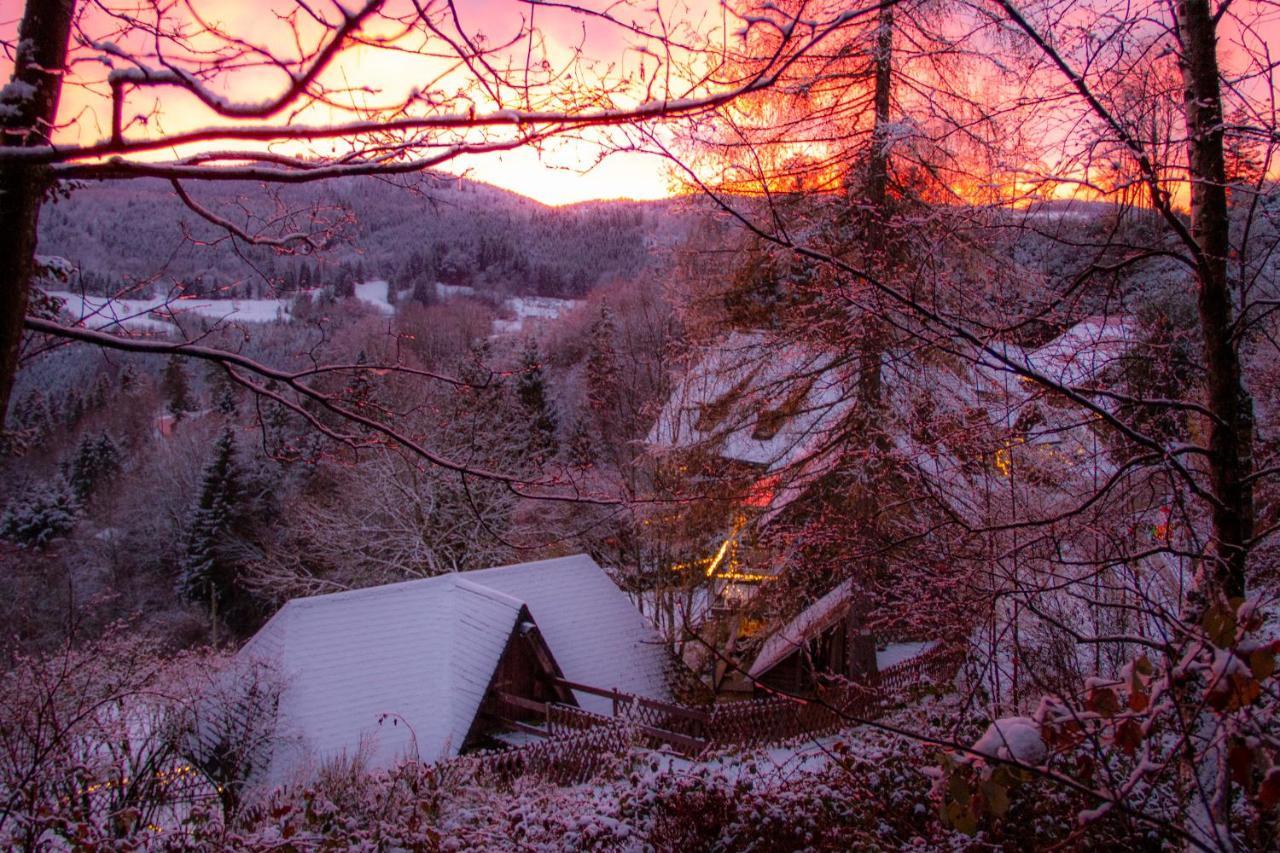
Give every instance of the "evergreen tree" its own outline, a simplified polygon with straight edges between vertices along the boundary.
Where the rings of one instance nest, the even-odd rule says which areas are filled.
[[[557,451],[555,418],[547,397],[546,387],[541,354],[534,338],[529,336],[521,357],[520,370],[516,388],[517,399],[525,415],[527,434],[526,449],[538,462],[553,457]]]
[[[596,452],[593,439],[585,418],[576,419],[568,438],[568,453],[570,464],[578,468],[586,468],[594,465]]]
[[[50,427],[51,417],[47,401],[44,394],[38,389],[33,389],[23,396],[15,408],[13,419],[16,430],[31,431],[33,438],[38,439],[47,433]]]
[[[162,379],[162,390],[165,396],[167,408],[176,420],[180,420],[186,414],[196,410],[191,396],[190,385],[185,366],[178,357],[171,357],[166,366]]]
[[[138,379],[138,375],[136,370],[132,364],[125,364],[120,371],[118,375],[118,382],[120,390],[127,393],[133,390],[137,385]]]
[[[239,473],[235,458],[235,436],[228,425],[215,444],[213,456],[203,470],[200,493],[192,515],[185,552],[177,583],[177,592],[184,599],[197,603],[208,602],[211,624],[216,628],[219,607],[231,594],[235,580],[235,565],[225,554],[226,539],[234,521],[236,504],[240,492]]]
[[[119,471],[121,464],[119,449],[108,433],[102,431],[96,438],[86,434],[82,437],[73,456],[61,466],[63,475],[78,501],[83,504],[104,481]]]
[[[224,417],[232,418],[238,414],[238,388],[227,373],[226,369],[219,365],[210,363],[207,375],[214,407]]]
[[[615,433],[620,414],[619,386],[617,359],[614,343],[617,337],[617,329],[607,305],[602,302],[598,318],[592,323],[586,371],[588,402],[601,434],[606,440],[610,440]]]
[[[73,387],[66,393],[61,410],[63,421],[66,426],[74,428],[82,419],[85,414],[85,405],[82,393],[78,388]]]
[[[376,409],[374,397],[375,389],[369,377],[369,372],[366,368],[368,361],[366,353],[362,348],[357,355],[356,364],[351,380],[346,389],[346,402],[357,412],[368,417],[373,417]]]
[[[111,379],[105,371],[99,372],[89,393],[87,404],[87,410],[91,412],[101,410],[105,408],[111,396]]]
[[[434,283],[430,282],[425,278],[420,278],[414,283],[411,299],[416,302],[424,306],[434,305],[437,300]]]
[[[340,299],[353,298],[355,291],[355,276],[353,271],[347,265],[343,264],[338,271],[334,287],[334,296]]]
[[[25,546],[41,548],[73,527],[80,508],[72,489],[63,477],[57,476],[13,500],[0,517],[0,536]]]

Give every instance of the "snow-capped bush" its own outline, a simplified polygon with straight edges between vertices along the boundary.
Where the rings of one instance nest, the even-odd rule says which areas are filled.
[[[0,518],[0,536],[24,546],[40,548],[67,532],[74,526],[80,506],[72,489],[65,479],[59,476],[29,489],[26,493],[10,503]]]

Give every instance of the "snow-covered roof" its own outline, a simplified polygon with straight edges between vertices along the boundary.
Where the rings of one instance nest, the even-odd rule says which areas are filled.
[[[680,380],[648,435],[648,445],[662,449],[709,448],[723,458],[764,466],[769,471],[779,471],[815,452],[853,406],[842,376],[830,354],[816,352],[800,344],[772,342],[765,333],[735,331],[705,352],[701,360]]]
[[[657,699],[670,699],[670,659],[663,642],[629,598],[588,555],[574,556],[469,572],[464,577],[526,602],[546,643],[568,680]],[[575,696],[582,707],[602,714],[611,712],[610,700],[578,692]]]
[[[766,640],[751,666],[748,674],[752,678],[759,678],[781,662],[811,639],[819,635],[846,615],[852,600],[852,578],[841,583],[804,610]]]
[[[1058,383],[1069,386],[1085,385],[1098,379],[1102,372],[1128,355],[1137,341],[1134,318],[1127,316],[1101,316],[1084,319],[1072,326],[1056,338],[1035,349],[1029,350],[1010,343],[993,342],[989,345],[993,350]],[[979,362],[979,375],[993,384],[999,384],[1001,374],[1008,374],[1008,367],[986,354]]]
[[[243,659],[269,661],[283,680],[270,782],[279,783],[312,770],[325,758],[362,753],[371,767],[385,767],[412,756],[430,763],[459,751],[523,608],[527,609],[565,676],[570,680],[668,699],[665,650],[630,601],[589,557],[581,555],[292,600],[286,604],[240,652]],[[578,696],[583,707],[608,712],[607,699]]]

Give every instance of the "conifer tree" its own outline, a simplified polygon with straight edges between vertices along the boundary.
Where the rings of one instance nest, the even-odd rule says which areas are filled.
[[[578,468],[587,468],[594,464],[596,451],[590,430],[584,416],[575,420],[568,438],[568,453],[570,464]]]
[[[238,388],[233,382],[225,369],[218,365],[211,364],[207,375],[211,391],[211,395],[215,410],[225,417],[231,418],[238,414]]]
[[[602,302],[598,318],[592,323],[586,373],[588,402],[602,437],[608,443],[616,433],[620,409],[617,357],[614,345],[617,335],[617,329],[607,305]]]
[[[517,399],[525,415],[527,424],[527,449],[534,458],[540,461],[553,457],[557,453],[556,421],[548,399],[541,355],[535,338],[529,336],[521,356],[520,370],[516,390]]]
[[[51,417],[47,401],[44,394],[38,389],[32,389],[21,400],[16,408],[13,418],[16,429],[32,432],[34,438],[38,438],[46,434],[50,426]]]
[[[78,501],[82,504],[87,501],[103,481],[119,471],[121,463],[118,447],[109,434],[104,431],[95,437],[85,434],[81,439],[73,456],[62,464],[62,473]]]
[[[0,516],[0,536],[24,546],[41,548],[72,528],[80,508],[73,491],[62,476],[56,477],[31,489],[11,502]]]
[[[162,390],[165,396],[167,408],[176,420],[180,420],[187,413],[195,411],[195,406],[192,400],[189,382],[185,367],[180,359],[173,357],[168,361],[162,380]]]
[[[236,502],[240,492],[239,473],[235,458],[235,435],[230,425],[223,431],[215,445],[213,456],[203,470],[200,493],[191,519],[185,552],[178,579],[177,590],[181,597],[192,602],[208,602],[211,624],[216,632],[219,604],[229,597],[235,581],[235,565],[225,554],[225,540],[234,520]]]

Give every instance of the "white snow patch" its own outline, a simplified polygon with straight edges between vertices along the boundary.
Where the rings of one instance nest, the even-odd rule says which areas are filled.
[[[1040,764],[1046,758],[1047,750],[1038,725],[1033,719],[1026,717],[1008,717],[994,721],[979,740],[972,746],[973,751],[994,758],[1011,760],[1030,765]]]
[[[155,297],[144,299],[117,298],[85,295],[68,291],[47,291],[48,295],[64,300],[64,309],[79,323],[96,330],[119,327],[137,330],[175,331],[173,320],[188,314],[219,320],[232,320],[244,322],[270,322],[289,319],[290,299],[202,299]]]
[[[496,319],[493,324],[494,334],[510,334],[522,332],[526,320],[553,320],[569,312],[583,304],[582,300],[574,300],[545,297],[513,297],[504,301],[504,309],[514,315],[514,319]]]
[[[883,650],[878,650],[876,654],[877,669],[881,671],[890,667],[910,660],[931,650],[937,645],[937,641],[927,641],[925,642],[913,642],[890,644]]]
[[[354,290],[355,295],[358,300],[372,306],[384,314],[393,314],[395,310],[388,300],[389,283],[384,280],[375,280],[355,285]]]

